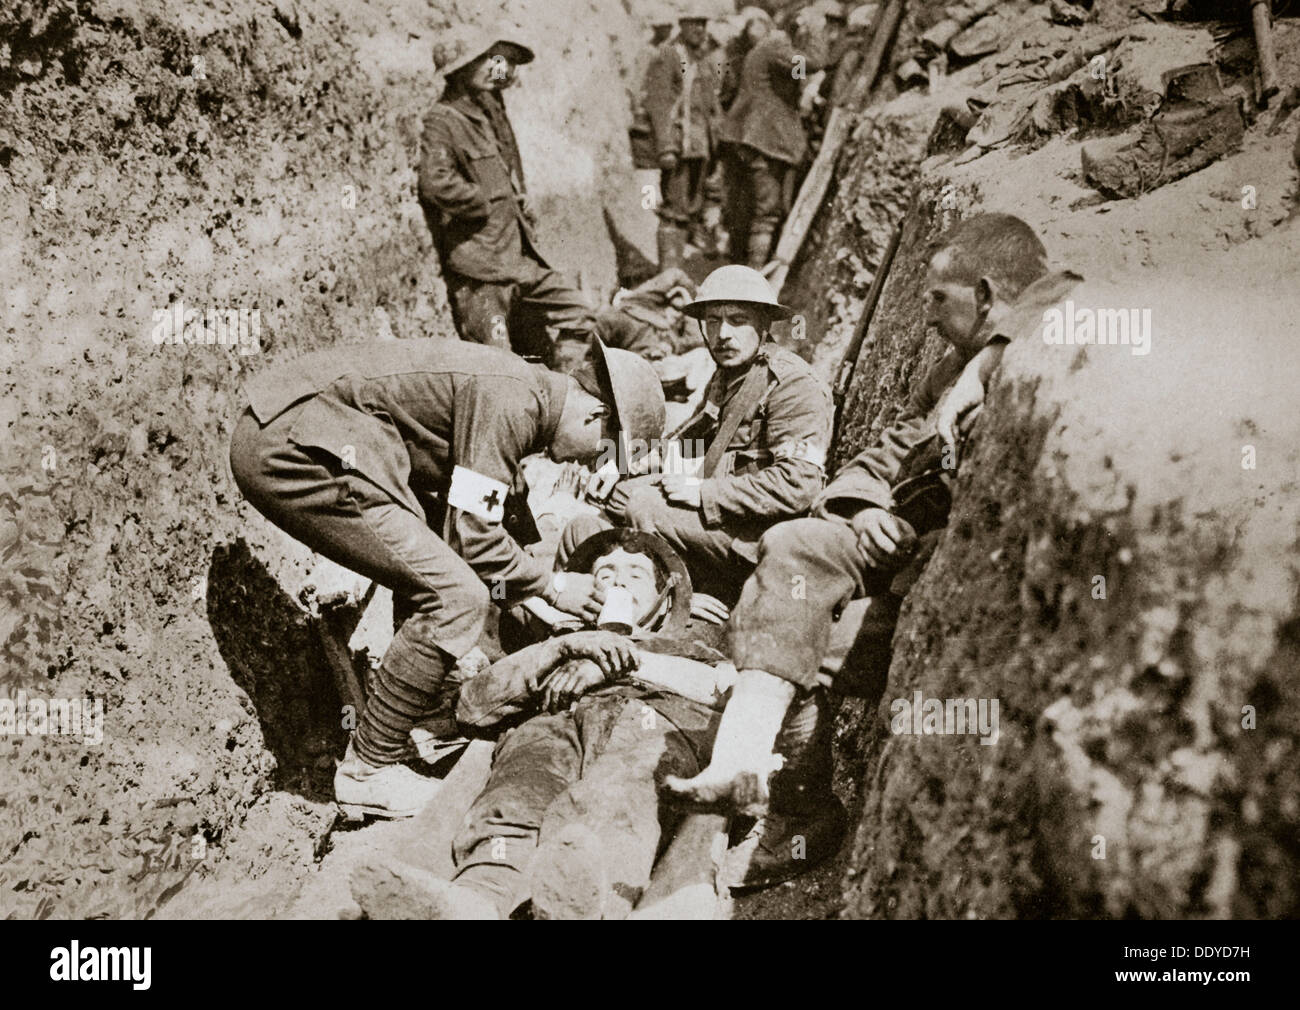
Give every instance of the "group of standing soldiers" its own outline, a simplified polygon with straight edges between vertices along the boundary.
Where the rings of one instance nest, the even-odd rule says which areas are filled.
[[[792,201],[795,186],[809,161],[810,143],[849,40],[850,16],[837,0],[824,0],[801,8],[789,8],[775,19],[762,7],[747,7],[735,17],[736,34],[722,47],[712,45],[707,14],[691,11],[678,18],[676,35],[668,18],[654,24],[653,52],[634,106],[631,137],[635,167],[660,170],[658,252],[661,268],[680,264],[687,241],[704,253],[722,252],[731,260],[761,271],[768,262],[775,238]],[[870,4],[853,11],[851,31],[864,29]]]

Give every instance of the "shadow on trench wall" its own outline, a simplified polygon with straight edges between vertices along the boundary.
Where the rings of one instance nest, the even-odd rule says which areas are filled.
[[[275,760],[274,787],[316,802],[332,802],[335,760],[344,753],[348,734],[343,725],[342,705],[312,618],[288,595],[242,540],[215,548],[208,574],[208,616],[214,638],[235,683],[246,693],[260,724],[266,746]]]

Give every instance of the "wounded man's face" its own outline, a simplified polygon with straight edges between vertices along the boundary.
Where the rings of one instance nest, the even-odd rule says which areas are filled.
[[[592,573],[597,584],[607,590],[615,586],[625,588],[632,596],[637,623],[643,622],[649,616],[658,596],[659,588],[656,584],[656,571],[652,559],[645,553],[631,553],[620,547],[596,560]]]

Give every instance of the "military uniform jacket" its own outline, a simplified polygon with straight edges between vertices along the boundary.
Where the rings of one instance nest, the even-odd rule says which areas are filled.
[[[509,351],[452,340],[401,340],[343,346],[311,353],[257,376],[247,387],[252,412],[263,426],[290,409],[297,411],[288,438],[299,446],[324,450],[422,518],[427,514],[419,498],[435,498],[444,506],[443,537],[485,582],[501,583],[508,603],[540,593],[550,576],[550,564],[527,553],[500,523],[446,504],[454,467],[463,467],[518,494],[527,492],[518,465],[524,457],[549,447],[557,428],[567,390],[566,377],[526,362]]]
[[[743,62],[736,96],[729,109],[722,128],[722,142],[747,145],[768,157],[793,165],[802,163],[808,151],[807,136],[798,111],[802,81],[794,75],[800,65],[807,77],[816,73],[825,62],[825,54],[816,45],[797,51],[788,34],[774,29],[753,47]]]
[[[529,281],[549,266],[538,249],[531,222],[525,217],[521,200],[526,190],[517,143],[499,95],[489,94],[478,97],[462,95],[437,103],[424,122],[418,192],[444,268],[469,278],[491,282]]]
[[[701,511],[708,525],[721,525],[738,520],[766,526],[807,512],[824,485],[824,466],[831,433],[833,413],[830,391],[801,357],[786,349],[768,342],[758,352],[768,372],[768,384],[762,399],[736,429],[716,473],[701,482]],[[749,367],[728,376],[718,369],[706,389],[702,411],[710,421],[703,429],[704,444],[710,444],[736,401]]]
[[[874,507],[890,510],[894,505],[893,491],[904,461],[918,445],[937,434],[935,409],[943,395],[960,375],[970,358],[951,348],[925,375],[894,422],[881,435],[878,441],[846,464],[822,492],[813,508],[813,514],[823,518],[850,518],[863,508]],[[1035,332],[1042,323],[1044,311],[1062,299],[1083,277],[1068,270],[1046,275],[1024,291],[1000,326],[987,328],[986,343],[1001,340],[1020,339]]]
[[[718,102],[719,83],[716,63],[706,55],[695,56],[681,43],[673,41],[659,47],[647,69],[643,89],[642,104],[649,118],[658,156],[674,154],[683,159],[706,159],[712,156],[720,113]]]

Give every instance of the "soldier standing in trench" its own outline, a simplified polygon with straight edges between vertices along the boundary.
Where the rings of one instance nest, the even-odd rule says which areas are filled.
[[[881,597],[891,615],[897,615],[897,601],[888,598],[912,583],[947,518],[946,486],[956,462],[958,424],[969,424],[981,408],[987,386],[1008,340],[1036,330],[1045,309],[1059,302],[1082,278],[1067,271],[1049,274],[1043,245],[1027,223],[1006,214],[982,214],[959,224],[944,237],[929,266],[926,282],[926,319],[952,348],[924,377],[897,420],[871,445],[840,471],[817,499],[810,517],[777,524],[760,540],[757,567],[743,589],[728,628],[732,659],[740,673],[720,726],[709,769],[689,780],[668,778],[665,788],[685,800],[766,812],[731,883],[768,883],[790,875],[792,840],[799,823],[776,808],[775,779],[769,812],[767,778],[782,757],[797,765],[810,759],[777,737],[791,705],[822,694],[828,684],[819,673],[835,616],[849,600]],[[882,690],[893,620],[875,631],[875,692]],[[932,491],[944,484],[945,493],[913,497],[902,479],[918,468]]]
[[[483,641],[493,602],[503,607],[537,595],[564,612],[592,620],[599,612],[604,593],[588,575],[555,576],[550,561],[526,553],[510,524],[511,504],[527,497],[519,462],[529,454],[545,451],[555,460],[591,461],[612,442],[659,437],[666,411],[654,368],[637,355],[592,343],[592,362],[570,375],[553,372],[502,349],[444,340],[401,340],[336,347],[311,353],[260,375],[248,387],[250,405],[236,424],[230,455],[233,476],[243,495],[271,522],[312,549],[393,591],[395,611],[408,612],[379,665],[357,727],[335,777],[336,798],[347,816],[412,817],[431,799],[439,784],[405,767],[411,728],[456,703],[447,672]]]
[[[715,67],[707,48],[707,15],[690,13],[680,18],[678,38],[659,47],[646,73],[642,102],[651,124],[660,170],[660,221],[657,236],[660,271],[681,265],[688,233],[698,246],[705,244],[702,219],[707,181],[716,144],[716,129],[720,114],[718,103],[719,83]]]
[[[434,45],[435,64],[446,80],[444,95],[424,121],[418,193],[439,254],[455,324],[463,340],[509,348],[549,362],[551,349],[545,326],[593,333],[590,301],[561,273],[551,268],[537,248],[534,215],[527,196],[519,151],[500,92],[514,81],[516,67],[533,61],[534,53],[524,45],[469,26],[451,30]]]
[[[796,20],[793,36],[780,28],[770,31],[754,45],[742,63],[737,93],[722,124],[720,140],[727,150],[724,223],[731,240],[731,258],[759,271],[767,264],[774,241],[791,201],[795,170],[805,161],[809,144],[800,114],[801,84],[823,67],[826,54],[816,34]]]
[[[656,57],[661,47],[668,42],[673,33],[675,21],[671,12],[665,9],[654,12],[650,22],[652,34],[647,48],[639,52],[633,65],[632,79],[636,84],[637,90],[630,95],[631,117],[629,135],[634,170],[653,170],[658,168],[658,154],[654,140],[653,125],[644,105],[644,88],[647,69]]]

